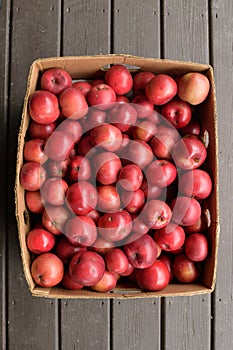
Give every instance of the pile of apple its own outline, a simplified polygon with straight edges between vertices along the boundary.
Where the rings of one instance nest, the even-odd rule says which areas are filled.
[[[20,182],[25,191],[26,205],[31,214],[31,230],[26,237],[27,246],[32,255],[31,274],[36,284],[44,287],[61,286],[68,289],[90,288],[95,291],[108,292],[115,288],[119,280],[127,278],[144,290],[156,291],[164,288],[172,281],[187,283],[195,282],[201,275],[203,263],[209,252],[206,215],[202,202],[212,192],[212,181],[204,166],[208,151],[202,139],[201,120],[197,106],[207,98],[210,87],[209,79],[202,73],[191,72],[178,77],[146,71],[131,73],[124,65],[114,65],[106,71],[103,79],[93,80],[73,80],[67,71],[59,68],[52,68],[43,72],[38,83],[38,89],[29,96],[28,107],[30,122],[24,147],[24,162],[20,174]]]

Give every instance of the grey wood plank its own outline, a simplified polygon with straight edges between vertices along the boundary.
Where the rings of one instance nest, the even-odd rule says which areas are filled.
[[[76,1],[68,0],[64,0],[63,27],[63,38],[62,51],[63,55],[92,55],[109,53],[110,49],[110,36],[111,4],[111,0],[96,0],[88,1],[80,0]]]
[[[8,231],[8,238],[7,242],[8,252],[8,349],[39,349],[58,349],[58,329],[57,325],[58,319],[58,306],[56,301],[35,298],[30,295],[23,273],[17,234],[16,223],[14,219],[14,195],[13,191],[14,185],[16,152],[17,144],[17,137],[26,85],[26,81],[30,66],[33,60],[45,56],[54,56],[59,54],[60,48],[60,43],[58,39],[58,33],[60,33],[60,1],[51,3],[45,0],[37,2],[29,2],[25,0],[17,0],[12,2],[11,43],[10,88],[9,111],[8,120],[9,124],[8,161],[8,205],[7,209]]]
[[[122,53],[142,56],[147,57],[160,57],[160,1],[156,0],[143,1],[137,0],[115,0],[113,3],[113,39],[112,47],[114,53]]]
[[[215,330],[213,338],[214,349],[219,350],[223,348],[228,349],[233,348],[233,305],[232,288],[233,284],[232,275],[233,264],[232,257],[233,245],[232,241],[233,227],[232,211],[233,203],[233,193],[232,189],[233,183],[232,177],[233,173],[232,142],[232,127],[233,121],[232,117],[233,101],[232,95],[233,83],[233,54],[232,50],[233,36],[232,27],[233,29],[233,6],[232,1],[228,0],[220,1],[213,0],[211,3],[211,21],[212,27],[211,35],[212,63],[214,67],[217,93],[217,104],[219,135],[219,167],[220,211],[220,225],[221,229],[220,236],[217,273],[217,283],[213,301],[214,311],[214,326]]]
[[[149,57],[160,57],[160,8],[159,1],[149,1],[115,0],[113,4],[113,44],[112,42],[113,53],[124,53]],[[160,299],[150,300],[137,299],[135,300],[124,300],[120,301],[114,300],[112,303],[112,349],[115,350],[132,350],[139,350],[143,349],[150,350],[160,349],[161,343],[160,330],[161,332],[160,321],[160,311],[161,303]]]
[[[163,30],[163,50],[164,58],[169,58],[174,59],[208,63],[209,59],[208,22],[208,2],[199,0],[192,2],[185,0],[180,1],[164,0],[163,11],[163,17],[164,21]],[[170,299],[165,298],[164,305],[164,329],[162,330],[164,337],[164,348],[167,350],[177,349],[184,350],[192,350],[201,349],[206,350],[210,349],[211,329],[211,298],[208,294],[207,296],[181,297]]]
[[[121,300],[120,301],[114,300],[113,304],[112,325],[112,350],[120,350],[118,349],[127,350],[142,350],[140,349],[153,350],[160,349],[161,343],[161,339],[160,334],[161,330],[160,325],[160,299],[152,300],[154,299],[136,299],[132,300]]]
[[[111,45],[111,30],[110,21],[111,13],[110,0],[73,1],[65,0],[63,8],[63,17],[62,40],[63,55],[90,55],[102,53],[109,53]],[[78,349],[86,349],[91,350],[102,349],[106,350],[110,349],[110,300],[66,300],[61,302],[61,350]]]
[[[0,39],[0,45],[1,49],[0,54],[0,63],[1,61],[0,70],[0,121],[0,142],[1,146],[0,151],[0,164],[2,164],[0,171],[0,194],[1,192],[0,201],[0,282],[0,296],[1,300],[0,311],[0,322],[1,326],[0,330],[1,348],[5,350],[7,346],[6,334],[7,330],[7,319],[6,296],[7,292],[6,287],[6,190],[7,168],[7,158],[6,154],[7,146],[7,119],[8,107],[7,103],[8,99],[8,90],[9,68],[9,30],[10,8],[10,1],[5,1],[2,5],[0,11],[0,30],[1,34]]]

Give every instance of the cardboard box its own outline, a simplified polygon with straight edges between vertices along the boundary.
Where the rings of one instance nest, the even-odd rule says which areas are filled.
[[[212,66],[188,62],[184,62],[151,58],[145,58],[126,55],[99,55],[97,56],[63,57],[59,58],[48,58],[35,60],[30,69],[21,122],[18,139],[15,192],[16,214],[23,267],[27,282],[32,295],[36,296],[54,298],[151,298],[165,296],[175,296],[203,294],[212,292],[215,286],[219,229],[218,183],[217,136],[217,121],[215,87],[213,71]],[[210,245],[210,252],[204,264],[204,271],[201,283],[186,284],[170,283],[167,288],[159,292],[144,292],[132,285],[118,285],[113,292],[103,294],[87,290],[71,291],[57,287],[49,288],[43,288],[36,285],[33,280],[30,273],[31,257],[26,245],[26,236],[30,229],[30,219],[28,211],[25,204],[24,191],[20,184],[19,179],[20,170],[23,163],[23,150],[25,137],[29,123],[30,118],[28,112],[28,98],[37,87],[37,81],[43,71],[52,67],[60,67],[68,71],[71,75],[73,79],[90,79],[103,76],[104,70],[109,64],[125,64],[135,68],[135,70],[147,70],[157,73],[165,73],[175,76],[183,74],[192,71],[202,72],[209,78],[211,85],[210,93],[206,101],[198,107],[202,122],[202,128],[208,131],[209,137],[209,142],[207,164],[208,170],[213,180],[213,190],[210,196],[205,202],[205,206],[209,209],[211,217],[211,223],[208,234]]]

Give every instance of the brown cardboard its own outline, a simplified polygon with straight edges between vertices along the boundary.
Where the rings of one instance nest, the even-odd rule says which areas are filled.
[[[127,55],[100,55],[96,56],[62,57],[39,59],[33,62],[30,68],[22,115],[21,123],[18,138],[18,146],[16,170],[15,195],[16,215],[23,267],[26,279],[30,290],[32,294],[39,297],[60,298],[145,298],[151,297],[193,295],[210,293],[214,290],[216,279],[217,256],[219,235],[219,216],[218,193],[218,161],[217,157],[218,151],[216,102],[214,76],[212,67],[209,65],[152,58],[146,58]],[[211,88],[210,93],[206,101],[200,105],[199,110],[202,115],[202,127],[209,132],[209,141],[207,165],[214,183],[213,190],[210,197],[205,202],[205,206],[210,209],[211,219],[211,224],[208,235],[211,243],[211,251],[205,263],[202,283],[188,284],[171,284],[166,288],[159,292],[145,292],[132,285],[120,285],[115,288],[113,292],[107,293],[98,293],[88,290],[70,291],[58,287],[48,288],[43,288],[36,285],[33,280],[30,273],[31,258],[26,245],[26,236],[30,229],[30,218],[25,204],[24,195],[24,191],[20,184],[19,179],[20,170],[23,163],[23,154],[24,140],[27,130],[29,122],[28,105],[28,98],[32,92],[36,89],[38,78],[44,70],[53,67],[58,67],[63,68],[69,72],[73,79],[84,78],[94,78],[103,76],[104,72],[108,64],[125,64],[136,69],[149,70],[155,73],[165,73],[175,76],[192,71],[202,72],[208,76],[211,84]]]

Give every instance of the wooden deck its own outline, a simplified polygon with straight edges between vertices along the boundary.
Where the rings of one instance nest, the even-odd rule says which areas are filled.
[[[155,350],[159,349],[174,350],[214,350],[233,349],[233,285],[232,281],[233,261],[233,214],[233,154],[232,150],[233,100],[233,56],[232,52],[233,4],[232,0],[160,0],[40,0],[36,1],[18,0],[2,0],[0,11],[0,155],[0,216],[0,279],[1,310],[0,317],[1,350],[20,350],[75,350]],[[193,61],[213,64],[217,88],[217,100],[219,124],[220,201],[221,231],[216,289],[211,295],[188,297],[166,298],[151,300],[57,300],[36,298],[30,295],[23,275],[14,210],[14,188],[17,136],[29,67],[34,59],[44,57],[66,55],[82,55],[100,53],[122,53]]]

